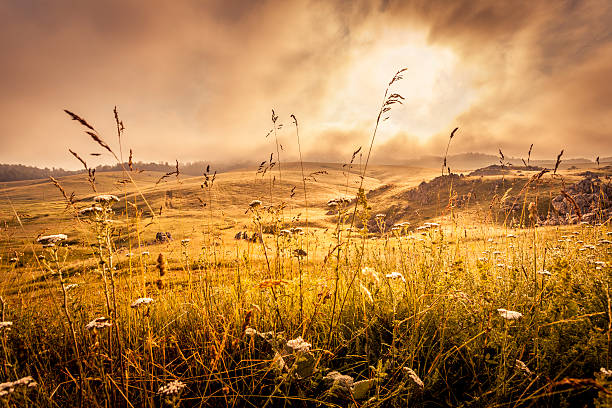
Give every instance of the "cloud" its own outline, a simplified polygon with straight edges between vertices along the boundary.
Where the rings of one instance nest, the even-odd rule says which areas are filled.
[[[550,156],[562,148],[570,155],[612,154],[609,138],[612,86],[606,76],[612,69],[612,5],[604,0],[548,2],[430,1],[264,1],[150,1],[145,4],[136,0],[99,2],[11,0],[0,3],[0,46],[5,50],[0,68],[1,108],[4,118],[0,123],[0,162],[79,167],[67,151],[69,147],[83,154],[98,150],[61,111],[65,108],[72,109],[96,125],[114,147],[117,143],[113,128],[112,108],[116,103],[127,127],[125,148],[133,148],[137,160],[250,160],[255,163],[275,149],[273,139],[264,137],[271,127],[271,108],[275,108],[284,126],[277,133],[286,160],[298,158],[295,133],[288,115],[295,114],[299,121],[304,157],[329,161],[344,160],[357,146],[368,145],[386,84],[397,69],[407,66],[406,78],[395,88],[407,99],[379,129],[373,157],[379,163],[441,152],[452,127],[461,127],[452,150],[495,152],[500,147],[510,154],[520,154],[533,142],[535,155]]]

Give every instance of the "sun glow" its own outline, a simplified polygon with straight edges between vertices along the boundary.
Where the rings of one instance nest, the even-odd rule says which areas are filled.
[[[401,132],[413,136],[422,141],[448,129],[455,117],[466,110],[473,99],[474,92],[470,83],[469,71],[461,65],[459,59],[450,49],[432,46],[427,44],[424,34],[405,32],[388,32],[383,39],[367,39],[353,47],[351,61],[344,74],[343,85],[339,94],[344,102],[339,104],[333,116],[340,120],[358,124],[370,120],[380,104],[385,87],[395,72],[402,68],[406,68],[402,80],[394,84],[392,91],[401,94],[405,99],[402,106],[395,107],[389,119],[381,129],[378,137],[379,142],[384,142]]]

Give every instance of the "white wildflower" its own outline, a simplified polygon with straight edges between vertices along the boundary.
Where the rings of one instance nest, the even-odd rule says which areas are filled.
[[[424,383],[421,379],[416,373],[415,371],[410,368],[406,367],[403,367],[403,369],[407,374],[419,388],[423,389],[424,387]]]
[[[89,322],[85,327],[86,329],[90,330],[103,329],[103,328],[112,326],[112,324],[108,318],[104,317],[99,317]]]
[[[0,383],[0,396],[4,396],[10,393],[13,393],[17,387],[21,387],[32,388],[37,386],[38,384],[31,376],[27,376],[12,382],[8,382]]]
[[[608,377],[612,376],[612,370],[607,369],[601,366],[600,371],[604,376]]]
[[[70,284],[68,284],[64,285],[64,290],[67,292],[79,286],[78,284],[74,283]]]
[[[144,251],[140,254],[143,256],[148,256],[150,254],[149,251]]]
[[[178,380],[173,380],[175,381],[170,382],[164,386],[162,386],[159,388],[157,393],[161,395],[170,396],[174,396],[180,394],[180,393],[186,386],[184,383]]]
[[[13,322],[11,321],[1,321],[0,324],[0,330],[3,329],[11,327],[13,324]]]
[[[98,213],[104,212],[104,210],[102,207],[96,206],[90,206],[92,207],[87,207],[80,210],[79,213],[81,215],[86,215],[84,216],[92,215]]]
[[[95,197],[94,196],[94,201],[100,203],[109,203],[113,201],[117,202],[121,200],[117,197],[118,196],[107,194],[103,194]]]
[[[262,204],[263,203],[259,200],[254,200],[250,202],[249,205],[250,208],[256,208],[261,206]]]
[[[501,308],[496,310],[500,315],[502,317],[507,320],[517,320],[521,318],[523,316],[522,313]]]
[[[310,351],[311,345],[311,344],[303,340],[302,336],[298,336],[297,338],[287,341],[286,346],[296,352],[306,352]]]
[[[248,326],[245,330],[245,335],[250,336],[254,336],[258,333],[257,330],[249,327]]]
[[[401,282],[406,282],[405,278],[404,277],[400,272],[395,271],[393,272],[385,275],[386,278],[391,279],[400,279],[403,281]]]
[[[187,239],[182,239],[181,242],[181,244],[185,245],[189,243],[190,241],[190,239],[186,238]]]
[[[385,216],[385,214],[377,214],[376,213],[375,218],[384,218]]]
[[[540,270],[542,271],[538,271],[537,274],[548,276],[552,276],[552,273],[550,271],[546,270]]]
[[[62,241],[67,239],[67,235],[65,234],[55,234],[53,235],[48,235],[37,238],[37,242],[38,242],[44,245],[51,244],[53,244],[57,242]]]
[[[154,299],[153,299],[149,297],[144,297],[136,299],[131,305],[131,308],[137,308],[141,306],[142,305],[146,305],[150,304],[154,302]]]

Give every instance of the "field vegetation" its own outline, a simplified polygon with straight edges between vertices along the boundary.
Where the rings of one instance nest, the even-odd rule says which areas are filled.
[[[610,406],[612,387],[611,231],[609,218],[598,212],[592,222],[575,222],[570,225],[543,225],[555,197],[583,176],[560,166],[561,156],[549,171],[512,169],[497,176],[459,175],[456,171],[398,166],[368,166],[370,151],[348,148],[346,163],[281,163],[275,143],[272,154],[256,166],[219,174],[209,167],[201,177],[183,177],[178,165],[173,173],[138,172],[118,157],[123,171],[65,176],[59,179],[2,183],[0,246],[1,366],[0,402],[8,407],[97,407],[336,406],[340,407],[443,406],[509,407]],[[107,142],[86,120],[70,112],[101,149],[115,154]],[[388,90],[376,126],[402,98]],[[115,110],[119,140],[124,128]],[[279,122],[273,113],[272,138]]]

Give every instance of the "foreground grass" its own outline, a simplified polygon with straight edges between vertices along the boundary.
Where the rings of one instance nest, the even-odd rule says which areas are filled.
[[[15,386],[0,399],[7,406],[444,406],[610,406],[610,359],[612,313],[610,304],[611,260],[609,225],[509,230],[492,223],[475,223],[449,217],[418,231],[395,230],[380,234],[347,231],[352,208],[334,207],[336,227],[329,230],[280,230],[292,226],[281,205],[265,207],[255,203],[249,209],[252,233],[268,231],[263,242],[236,241],[212,229],[197,239],[145,245],[144,219],[127,219],[129,234],[119,235],[112,212],[98,212],[78,219],[78,240],[44,249],[38,244],[18,247],[7,238],[2,249],[2,320],[13,324],[2,329],[2,377],[5,382],[32,375],[37,387]],[[366,203],[356,215],[363,220],[369,217]],[[98,317],[108,318],[87,325]]]

